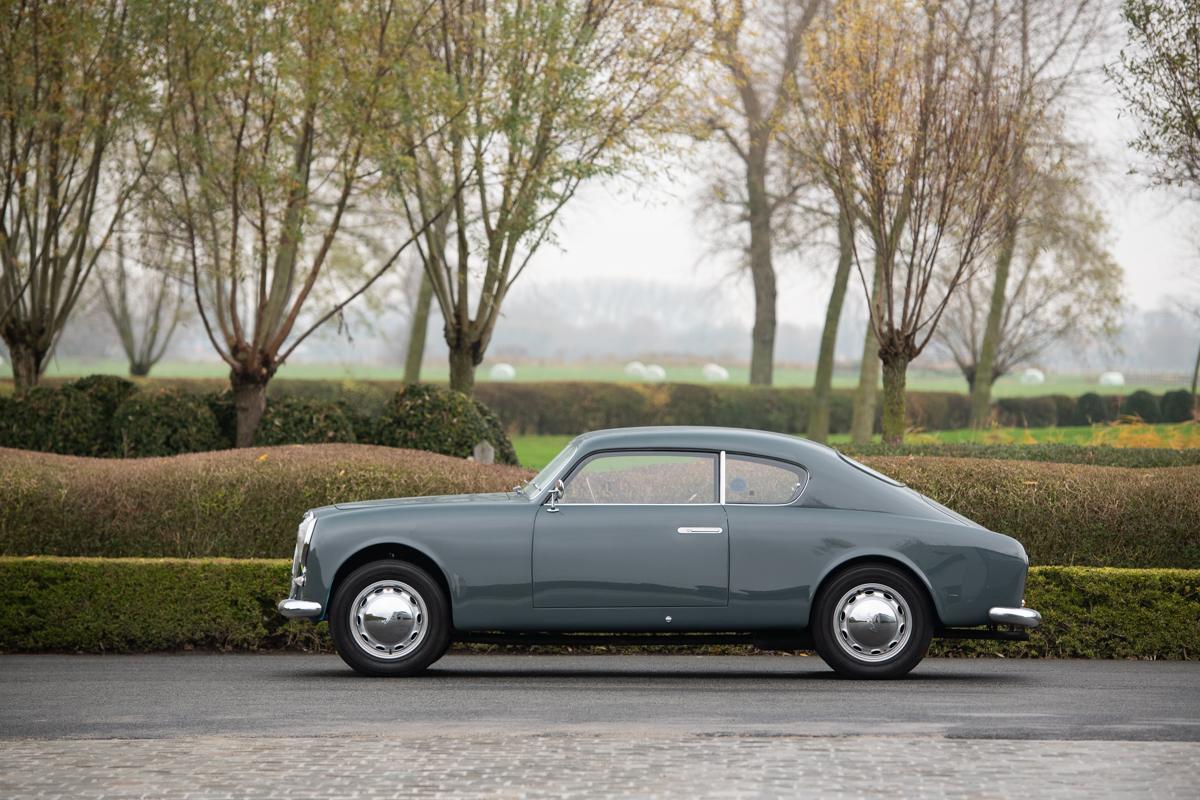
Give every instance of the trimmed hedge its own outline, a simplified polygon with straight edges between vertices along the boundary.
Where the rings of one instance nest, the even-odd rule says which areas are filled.
[[[111,422],[116,442],[115,454],[124,458],[166,456],[220,449],[227,447],[216,417],[204,399],[174,389],[135,392],[116,409]]]
[[[756,428],[798,434],[806,429],[811,393],[808,388],[701,384],[546,381],[513,383],[485,382],[475,385],[475,396],[498,416],[507,431],[526,434],[574,435],[582,430],[660,424],[719,425]],[[1137,391],[1126,397],[1088,393],[1078,398],[1060,395],[998,399],[994,405],[996,422],[1006,426],[1029,427],[1081,425],[1109,422],[1124,416],[1141,415],[1146,421],[1179,422],[1193,419],[1190,393],[1174,389],[1159,396]],[[406,385],[398,381],[315,380],[276,378],[268,385],[268,407],[286,398],[338,406],[351,422],[358,442],[372,439],[375,420]],[[909,426],[927,431],[966,428],[970,417],[969,397],[966,393],[909,391],[906,404]],[[232,440],[232,403],[226,380],[214,378],[155,378],[142,384],[206,395],[227,439]],[[852,413],[852,391],[835,389],[831,398],[831,433],[848,432]],[[9,415],[4,395],[0,393],[0,446],[23,446],[5,436]],[[48,378],[45,387],[70,385]],[[91,454],[60,448],[56,452]]]
[[[719,425],[756,428],[787,433],[801,433],[806,429],[811,393],[807,388],[691,384],[662,384],[565,382],[477,384],[476,395],[501,416],[515,433],[566,435],[599,428],[664,424]],[[1089,393],[1077,399],[1063,395],[998,399],[994,405],[996,421],[1003,426],[1028,427],[1069,426],[1109,422],[1127,414],[1141,416],[1145,422],[1180,422],[1192,419],[1189,394],[1176,390],[1159,397],[1141,390],[1127,397]],[[966,393],[909,391],[905,408],[909,427],[926,430],[950,430],[968,427],[971,401]],[[832,393],[830,429],[834,434],[848,432],[852,415],[852,391],[836,390]],[[877,410],[875,428],[880,430],[880,416]]]
[[[269,403],[255,434],[255,444],[259,446],[294,444],[350,443],[356,442],[356,433],[348,416],[339,405],[314,400],[290,397],[284,397]],[[236,431],[236,415],[233,425]]]
[[[1170,423],[1189,421],[1195,419],[1195,411],[1193,407],[1193,399],[1191,393],[1186,390],[1172,390],[1163,394],[1160,404],[1161,413],[1163,422]]]
[[[358,445],[313,445],[250,449],[122,462],[0,450],[0,555],[181,556],[281,557],[291,554],[298,516],[305,508],[369,498],[506,490],[529,473],[518,468],[483,465],[428,453]],[[1021,539],[1034,564],[1194,568],[1200,564],[1200,466],[1148,470],[999,460],[914,457],[871,457],[864,461],[986,526]]]
[[[18,559],[0,557],[0,652],[68,651],[93,652],[142,652],[191,648],[252,650],[294,647],[329,648],[328,636],[308,623],[286,620],[275,611],[275,602],[286,593],[291,563],[276,559],[68,559],[43,557]]]
[[[296,524],[306,508],[373,498],[507,490],[529,474],[520,468],[483,465],[431,453],[358,445],[300,445],[234,450],[122,461],[82,458],[0,449],[0,555],[18,555],[283,557],[293,550]]]
[[[1044,565],[1197,568],[1200,562],[1200,466],[1174,467],[1149,470],[1084,465],[995,460],[924,457],[872,457],[863,462],[991,529],[1011,535],[1023,543],[1033,564]]]
[[[47,452],[89,456],[108,456],[116,445],[111,423],[116,409],[137,388],[132,382],[113,376],[95,375],[66,383],[57,388],[36,387],[24,398],[0,397],[0,445]]]
[[[935,640],[929,654],[936,656],[975,655],[1002,655],[1008,657],[1111,658],[1195,660],[1200,656],[1200,570],[1126,569],[1063,567],[1031,567],[1025,593],[1027,604],[1043,614],[1043,623],[1027,642],[1003,642],[968,640]]]
[[[232,448],[236,437],[236,409],[230,389],[213,380],[157,380],[141,391],[134,383],[114,376],[94,375],[70,383],[37,387],[22,400],[0,394],[0,447],[82,456],[115,457],[165,456]],[[273,392],[254,438],[256,446],[363,442],[418,448],[466,457],[483,438],[493,443],[498,463],[518,464],[516,453],[500,419],[481,402],[435,385],[402,386],[389,398],[381,385],[349,382],[299,381],[294,384],[315,391]]]
[[[290,565],[287,560],[175,559],[91,559],[38,557],[34,558],[0,558],[0,652],[138,652],[192,648],[228,650],[296,649],[329,651],[327,626],[283,619],[273,606],[286,590]],[[935,641],[933,655],[1001,655],[1026,657],[1194,659],[1200,651],[1200,570],[1133,570],[1045,567],[1031,570],[1025,594],[1030,605],[1043,613],[1044,623],[1028,642]],[[736,653],[748,648],[725,648]]]
[[[475,386],[475,395],[502,418],[510,431],[521,434],[574,435],[585,430],[648,425],[708,425],[755,428],[786,433],[802,433],[806,428],[812,391],[799,387],[719,386],[699,384],[652,384],[561,381],[538,383],[482,383]],[[969,419],[969,397],[965,394],[945,392],[908,392],[907,412],[910,425],[921,429],[945,429],[965,427]],[[837,390],[831,394],[830,429],[835,433],[848,431],[852,415],[852,391]],[[880,413],[877,409],[875,426],[880,429]]]
[[[0,405],[0,445],[52,453],[90,455],[106,455],[111,448],[110,419],[102,415],[101,410],[86,393],[68,385],[58,389],[35,387],[23,398],[6,398]]]
[[[1080,445],[1053,443],[1033,444],[935,443],[892,446],[881,444],[860,445],[838,444],[837,449],[849,455],[868,457],[875,456],[930,456],[1029,461],[1145,468],[1200,465],[1200,448],[1181,449]]]
[[[396,393],[379,415],[371,442],[375,444],[421,450],[464,458],[472,456],[475,446],[485,440],[492,442],[496,462],[516,465],[518,461],[513,447],[498,420],[481,402],[459,392],[431,384],[410,384]]]

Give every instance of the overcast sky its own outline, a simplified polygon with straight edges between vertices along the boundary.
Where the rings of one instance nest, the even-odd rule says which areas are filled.
[[[717,284],[734,270],[733,256],[713,256],[696,213],[698,194],[704,190],[704,180],[684,166],[672,168],[673,178],[656,177],[634,187],[628,180],[588,186],[567,206],[558,223],[559,248],[547,247],[537,255],[513,293],[540,293],[557,283],[626,277],[670,283]],[[1135,157],[1126,144],[1134,132],[1131,122],[1119,115],[1119,100],[1098,75],[1090,89],[1090,99],[1076,111],[1074,127],[1077,135],[1090,141],[1096,154],[1107,166],[1097,180],[1097,197],[1111,224],[1113,253],[1124,269],[1128,305],[1144,310],[1160,307],[1178,292],[1184,271],[1197,272],[1195,229],[1200,218],[1200,210],[1159,189],[1148,188],[1143,177],[1128,174]],[[800,325],[820,323],[828,296],[832,255],[828,252],[805,259],[784,255],[776,259],[780,280],[779,321]],[[725,281],[722,285],[732,313],[747,325],[752,319],[752,298],[748,281]],[[861,303],[861,286],[855,286],[855,303]]]

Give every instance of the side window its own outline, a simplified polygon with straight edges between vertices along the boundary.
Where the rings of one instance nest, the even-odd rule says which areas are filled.
[[[560,504],[701,504],[717,502],[717,458],[716,454],[653,452],[602,453],[589,458],[573,472],[565,483],[565,490]]]
[[[725,465],[725,499],[727,504],[786,504],[796,499],[804,487],[807,477],[804,469],[782,462],[748,456],[727,454]]]

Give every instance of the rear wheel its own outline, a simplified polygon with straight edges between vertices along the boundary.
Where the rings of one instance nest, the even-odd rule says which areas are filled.
[[[933,634],[934,615],[925,591],[906,572],[887,564],[861,564],[839,573],[823,588],[814,606],[810,623],[815,648],[820,656],[839,674],[859,678],[896,678],[907,674],[924,658]]]
[[[330,608],[329,617],[331,634],[338,653],[347,664],[362,674],[373,676],[408,676],[421,672],[445,653],[450,642],[451,626],[447,600],[437,583],[423,569],[404,562],[388,560],[369,563],[352,572],[336,589]]]

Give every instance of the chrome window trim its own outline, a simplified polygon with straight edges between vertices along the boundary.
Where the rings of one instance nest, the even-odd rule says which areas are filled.
[[[723,506],[726,505],[726,451],[721,449],[719,459],[719,490],[718,503]]]
[[[560,510],[566,507],[671,507],[691,508],[722,507],[721,503],[714,502],[710,503],[560,503],[558,507]]]
[[[592,456],[613,452],[653,452],[706,453],[716,455],[718,459],[719,485],[718,503],[677,504],[655,503],[578,503],[560,504],[560,509],[563,505],[580,506],[607,506],[614,507],[667,506],[684,507],[729,506],[769,508],[795,506],[801,501],[812,479],[812,473],[806,466],[786,459],[745,452],[729,452],[725,450],[715,451],[695,449],[633,448],[620,448],[622,449],[599,450],[588,453],[563,467],[548,483],[548,487],[530,498],[531,502],[544,505],[554,483],[570,474],[576,466]],[[742,456],[768,460],[790,465],[802,471],[805,477],[804,485],[794,499],[787,503],[757,504],[728,502],[726,498],[725,485],[727,455]]]

